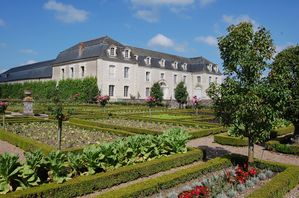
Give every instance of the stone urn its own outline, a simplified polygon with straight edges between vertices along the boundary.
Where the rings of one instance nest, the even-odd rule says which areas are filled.
[[[32,97],[32,92],[29,90],[25,90],[24,92],[25,98],[23,100],[23,114],[26,115],[32,115],[30,116],[34,115],[33,110],[33,101],[34,101]]]

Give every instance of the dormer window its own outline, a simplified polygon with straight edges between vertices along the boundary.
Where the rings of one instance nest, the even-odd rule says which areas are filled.
[[[218,70],[218,67],[219,66],[215,65],[214,64],[213,69],[217,74]]]
[[[151,63],[151,57],[146,57],[145,61],[146,65],[150,65]]]
[[[123,53],[124,57],[124,58],[129,59],[130,58],[130,54],[131,50],[127,48],[126,48]]]
[[[165,67],[165,59],[161,59],[159,62],[161,67]]]
[[[176,61],[172,64],[174,68],[174,69],[178,69],[178,62]]]
[[[135,57],[135,60],[138,60],[138,55],[133,56]]]
[[[111,46],[109,50],[109,55],[112,56],[116,56],[116,49],[118,49],[114,46]]]
[[[212,64],[208,64],[208,66],[207,67],[210,72],[212,71]]]
[[[183,70],[187,70],[187,63],[184,63],[182,66]]]

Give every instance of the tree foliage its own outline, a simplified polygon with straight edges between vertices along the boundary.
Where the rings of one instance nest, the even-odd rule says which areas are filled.
[[[273,104],[275,104],[277,108],[281,111],[283,118],[284,118],[292,122],[295,127],[294,135],[299,139],[299,45],[293,46],[282,51],[276,56],[274,61],[271,67],[271,71],[269,76],[269,80],[271,85],[274,89],[276,94],[273,100]]]
[[[180,82],[175,89],[175,98],[180,105],[181,108],[182,104],[188,103],[187,102],[188,94],[187,89],[184,83],[185,82]]]
[[[162,103],[164,93],[163,95],[163,91],[159,83],[157,82],[153,84],[151,88],[150,95],[151,96],[155,98],[156,100],[156,104],[159,105]]]
[[[228,76],[221,85],[212,84],[208,90],[208,94],[212,99],[214,103],[214,107],[217,117],[221,120],[224,125],[231,126],[235,135],[248,137],[249,142],[248,153],[249,161],[253,161],[253,149],[254,143],[265,140],[269,136],[269,132],[272,128],[272,124],[275,118],[276,114],[269,101],[272,93],[271,89],[267,86],[267,82],[262,76],[265,69],[269,66],[268,62],[271,58],[274,52],[274,48],[270,33],[265,28],[260,27],[255,32],[252,24],[247,22],[242,23],[228,27],[228,35],[220,37],[218,43],[223,61],[224,73]]]

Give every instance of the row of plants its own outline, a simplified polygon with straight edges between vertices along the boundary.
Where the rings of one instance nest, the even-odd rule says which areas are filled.
[[[299,157],[299,145],[297,144],[292,144],[291,135],[286,136],[281,138],[278,138],[274,140],[267,141],[265,144],[265,148],[268,150],[282,153],[289,154],[298,155]]]
[[[175,172],[140,182],[139,183],[105,192],[97,196],[97,198],[105,198],[136,197],[146,197],[155,194],[159,194],[163,190],[169,189],[181,184],[201,177],[210,173],[212,174],[215,172],[239,163],[244,164],[246,158],[234,155],[229,155],[231,156],[220,157],[207,161],[206,163],[194,165],[187,169],[179,170]],[[286,193],[297,185],[299,181],[299,167],[272,162],[256,160],[252,165],[257,168],[255,169],[249,169],[249,171],[239,170],[238,169],[234,171],[236,175],[235,180],[239,190],[240,191],[254,183],[252,180],[263,180],[272,177],[267,183],[262,185],[259,189],[252,192],[247,196],[251,198],[282,198]],[[204,186],[196,189],[196,186],[202,185],[204,183],[209,183],[213,180],[218,181],[214,179],[207,179],[194,182],[195,191],[192,193],[207,192],[207,188]],[[232,173],[227,171],[228,175],[224,173],[223,178],[231,180],[232,176]],[[163,197],[172,197],[170,198],[178,197],[178,193],[170,193]],[[202,195],[197,196],[193,195],[190,197],[206,197]],[[216,183],[213,187],[221,189]],[[234,189],[234,192],[229,193],[233,195],[235,191],[239,191]],[[223,197],[228,197],[228,195],[223,194]],[[222,192],[221,190],[219,197],[222,196]],[[273,172],[277,172],[274,177]],[[254,175],[253,177],[249,177],[249,175]],[[258,172],[256,169],[261,169]],[[243,180],[247,177],[246,181]]]
[[[211,197],[216,198],[228,198],[239,197],[245,189],[250,189],[257,185],[262,181],[270,178],[274,176],[273,170],[262,169],[264,170],[257,169],[247,164],[240,164],[233,169],[229,170],[225,169],[218,174],[214,174],[210,177],[197,179],[193,181],[191,185],[182,186],[183,192],[177,191],[173,191],[166,197],[169,198],[173,197],[186,198],[193,198],[200,197],[207,198]]]
[[[10,191],[13,191],[39,185],[43,183],[53,182],[58,183],[62,183],[74,177],[81,175],[92,175],[125,166],[143,162],[177,153],[183,153],[187,152],[186,143],[190,136],[184,131],[180,129],[172,129],[158,136],[148,135],[138,135],[123,139],[119,139],[113,142],[108,143],[104,143],[100,145],[92,145],[84,148],[82,153],[69,153],[65,154],[59,151],[50,152],[46,157],[41,151],[25,154],[26,160],[22,165],[18,161],[18,156],[5,153],[0,156],[0,193],[4,194]]]
[[[248,138],[244,137],[237,137],[231,136],[227,133],[220,133],[222,134],[218,134],[214,135],[214,141],[219,144],[223,145],[238,146],[247,146],[248,144]]]
[[[59,81],[59,85],[56,81],[49,81],[27,82],[23,83],[3,84],[0,85],[0,98],[8,98],[23,99],[24,95],[24,90],[32,90],[32,93],[34,100],[49,101],[52,97],[52,96],[55,91],[57,83],[60,91],[61,89],[61,99],[65,101],[78,102],[88,102],[95,101],[95,96],[98,95],[98,89],[97,82],[96,78],[92,77],[82,79],[68,79]]]

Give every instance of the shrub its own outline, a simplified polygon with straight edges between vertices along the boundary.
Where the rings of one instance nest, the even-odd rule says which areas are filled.
[[[247,146],[248,144],[248,138],[245,138],[229,136],[227,133],[224,133],[220,134],[214,135],[214,141],[218,143],[223,145],[240,146]]]

